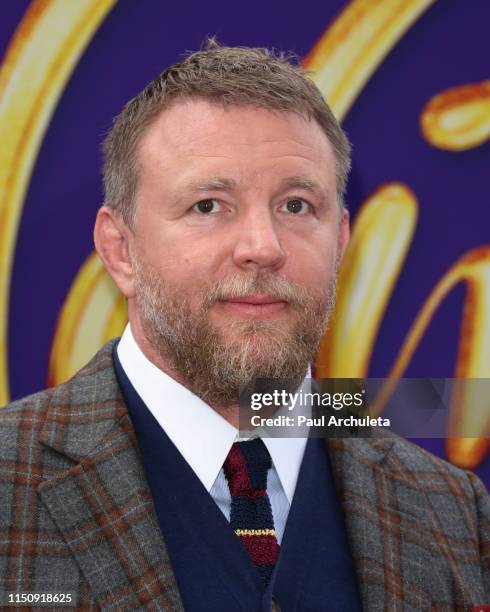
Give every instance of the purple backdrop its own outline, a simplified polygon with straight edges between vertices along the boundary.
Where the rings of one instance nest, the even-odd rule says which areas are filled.
[[[15,255],[9,319],[9,359],[11,394],[14,399],[45,387],[48,361],[56,320],[71,283],[93,247],[92,228],[96,211],[101,202],[100,142],[123,104],[166,66],[177,60],[184,50],[198,48],[207,34],[216,34],[221,42],[233,45],[271,46],[306,54],[339,10],[348,3],[343,0],[319,1],[295,4],[250,0],[245,4],[222,2],[195,4],[121,1],[111,11],[80,60],[54,114],[38,158],[28,192]],[[490,6],[487,0],[472,0],[471,4],[455,0],[440,0],[425,13],[397,45],[371,79],[343,122],[354,146],[354,166],[347,199],[352,215],[379,184],[397,179],[412,187],[420,202],[420,214],[414,240],[380,330],[370,368],[370,376],[383,377],[392,364],[407,331],[428,294],[452,263],[472,247],[490,242],[488,196],[489,143],[464,153],[449,153],[430,148],[421,137],[418,126],[421,109],[433,95],[452,86],[488,79],[490,46],[488,35]],[[449,377],[453,376],[464,291],[461,287],[452,293],[437,313],[408,370],[407,376]],[[0,46],[3,52],[28,2],[22,1],[1,5]],[[432,440],[419,442],[443,457],[443,440]],[[490,483],[490,462],[488,458],[478,471]]]

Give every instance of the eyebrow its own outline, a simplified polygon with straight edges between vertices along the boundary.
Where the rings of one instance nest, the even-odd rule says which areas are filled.
[[[192,181],[185,185],[185,189],[196,192],[232,190],[237,189],[237,183],[234,179],[230,179],[221,177],[212,177],[203,181]],[[280,185],[280,190],[298,188],[312,193],[319,196],[324,195],[324,191],[320,185],[315,181],[299,175],[294,175],[282,179]]]
[[[281,189],[301,189],[309,192],[315,195],[320,197],[324,197],[325,195],[324,189],[315,181],[299,175],[296,175],[284,178],[281,182]]]
[[[201,181],[192,181],[185,185],[185,189],[195,192],[219,191],[222,190],[232,190],[236,188],[237,186],[236,180],[219,177],[214,177]]]

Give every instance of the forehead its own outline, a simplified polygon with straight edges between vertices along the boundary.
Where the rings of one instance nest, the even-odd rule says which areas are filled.
[[[335,177],[335,162],[332,147],[325,134],[317,122],[292,112],[277,111],[251,106],[225,106],[204,100],[194,99],[177,101],[161,113],[147,129],[140,142],[138,153],[140,169],[143,175],[150,176],[172,170],[176,180],[175,169],[187,175],[204,168],[220,175],[226,170],[249,175],[268,175],[280,165],[291,174],[308,172],[321,175],[329,182]]]

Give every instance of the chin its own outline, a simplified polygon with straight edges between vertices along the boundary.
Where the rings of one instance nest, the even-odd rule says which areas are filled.
[[[276,342],[281,339],[287,340],[291,333],[291,326],[281,323],[273,321],[242,321],[233,325],[233,328],[220,333],[224,343],[229,345],[238,342],[259,344],[263,343],[267,347],[271,348],[271,340]]]

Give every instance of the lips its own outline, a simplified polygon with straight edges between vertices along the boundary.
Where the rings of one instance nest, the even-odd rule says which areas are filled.
[[[256,305],[271,304],[282,303],[286,303],[285,301],[279,298],[273,296],[262,294],[252,294],[248,295],[232,298],[227,298],[222,301],[233,303],[240,303]]]
[[[224,299],[219,302],[228,316],[237,317],[243,319],[259,319],[263,320],[272,319],[283,315],[287,310],[288,302],[277,297],[264,294],[250,294],[246,295]]]

